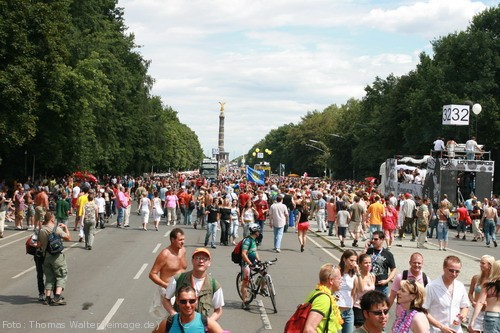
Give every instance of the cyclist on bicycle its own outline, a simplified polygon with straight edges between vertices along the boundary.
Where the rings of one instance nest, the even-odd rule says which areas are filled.
[[[242,305],[242,309],[249,310],[249,305],[246,301],[248,282],[249,284],[250,270],[251,266],[254,267],[260,262],[259,256],[257,251],[257,247],[256,238],[261,234],[261,229],[259,225],[253,222],[249,227],[250,235],[245,238],[242,243],[241,249],[242,263],[241,261],[242,281],[241,287]]]

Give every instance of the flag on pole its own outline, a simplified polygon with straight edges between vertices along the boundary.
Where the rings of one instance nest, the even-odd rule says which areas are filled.
[[[264,177],[265,179],[265,174],[264,170],[257,170],[250,168],[252,167],[247,166],[246,169],[246,171],[247,181],[254,182],[259,185],[263,185],[265,184]]]

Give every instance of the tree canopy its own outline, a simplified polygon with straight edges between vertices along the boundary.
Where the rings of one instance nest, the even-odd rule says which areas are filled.
[[[396,155],[421,155],[428,154],[435,139],[440,136],[463,143],[473,134],[491,153],[494,160],[500,155],[500,38],[500,6],[483,11],[475,16],[466,31],[453,33],[433,41],[433,56],[422,53],[415,69],[400,77],[390,75],[384,79],[378,77],[365,88],[366,95],[360,100],[352,99],[340,106],[332,105],[323,110],[310,112],[297,124],[288,124],[271,131],[247,153],[249,165],[260,162],[251,154],[257,147],[271,149],[274,154],[265,158],[276,172],[280,163],[285,164],[287,172],[302,174],[305,170],[312,176],[324,176],[325,163],[334,177],[363,179],[368,176],[377,176],[381,162]],[[466,100],[483,105],[479,116],[471,115],[470,126],[442,126],[442,106],[449,104],[463,104]],[[327,151],[326,153],[310,148],[309,143]],[[500,183],[497,176],[496,187],[498,191]],[[311,143],[311,139],[322,143]]]
[[[191,169],[199,166],[203,154],[197,135],[178,120],[176,111],[163,104],[158,97],[149,93],[154,80],[147,74],[149,64],[139,53],[133,35],[126,33],[122,9],[117,7],[115,0],[13,0],[0,2],[0,115],[0,170],[4,175],[25,176],[26,171],[19,167],[36,159],[37,173],[65,174],[79,169],[102,173],[141,173],[147,171],[166,171],[170,169]]]

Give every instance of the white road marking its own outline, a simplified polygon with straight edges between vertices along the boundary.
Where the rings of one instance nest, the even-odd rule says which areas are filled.
[[[171,230],[168,230],[164,235],[164,237],[168,237],[170,234]]]
[[[33,266],[20,273],[12,277],[12,279],[15,279],[35,269],[36,267],[37,266]]]
[[[262,300],[257,300],[257,301],[259,308],[260,315],[263,323],[266,330],[272,330],[272,327],[270,321],[268,317]]]
[[[153,250],[152,253],[156,253],[160,247],[161,246],[161,242],[160,244],[159,242]]]
[[[340,261],[340,258],[337,257],[327,250],[322,246],[314,240],[309,236],[306,236],[307,238],[308,239],[322,250],[331,257],[338,261]]]
[[[18,239],[2,245],[1,244],[0,248],[2,248],[15,243],[21,241],[25,241],[28,239],[24,237],[23,237]]]
[[[148,265],[147,263],[145,264],[142,265],[142,266],[135,276],[134,279],[139,279],[140,276],[144,271]]]
[[[97,329],[98,330],[105,330],[107,325],[108,324],[123,302],[124,300],[124,298],[119,298],[113,306],[102,322],[100,324]]]
[[[3,239],[4,241],[9,238],[14,237],[20,234],[24,234],[24,231],[20,231],[18,232],[8,236],[5,236]],[[28,231],[27,229],[26,231]]]

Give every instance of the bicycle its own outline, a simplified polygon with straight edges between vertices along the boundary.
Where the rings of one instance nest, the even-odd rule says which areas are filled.
[[[276,302],[275,298],[276,292],[272,280],[271,276],[267,271],[269,266],[274,264],[277,260],[277,258],[273,259],[275,260],[260,262],[254,267],[250,267],[250,273],[249,282],[247,288],[247,297],[246,302],[250,303],[259,293],[264,296],[269,296],[273,305],[274,313],[277,313]],[[241,291],[242,277],[242,272],[238,272],[236,279],[236,285],[239,297],[242,299]],[[262,279],[264,279],[264,284],[262,283]],[[264,287],[262,291],[260,287]]]

